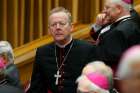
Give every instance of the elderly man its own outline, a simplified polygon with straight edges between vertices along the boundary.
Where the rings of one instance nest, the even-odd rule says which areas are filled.
[[[108,19],[108,18],[104,12],[104,8],[103,11],[97,15],[95,24],[92,25],[91,29],[90,34],[94,41],[96,41],[98,41],[96,42],[95,43],[95,44],[99,41],[98,40],[99,35],[105,32],[102,30],[107,28],[107,25],[108,27],[111,23],[110,24],[110,19]],[[127,4],[129,4],[130,11],[131,17],[133,17],[135,21],[136,22],[140,23],[140,17],[138,13],[136,11],[133,6],[133,0],[121,0],[123,1]]]
[[[111,68],[103,63],[102,61],[94,61],[90,63],[89,63],[83,68],[82,73],[80,77],[78,77],[77,81],[78,85],[77,89],[78,93],[86,93],[84,92],[89,93],[109,93],[111,90],[111,93],[116,93],[112,91],[113,87],[113,73]]]
[[[50,13],[48,21],[49,25],[48,27],[51,34],[54,40],[54,42],[48,45],[45,45],[37,49],[36,56],[36,60],[35,60],[33,72],[31,82],[31,86],[29,90],[29,93],[48,93],[48,89],[49,90],[53,93],[76,93],[76,86],[75,82],[76,78],[80,75],[81,71],[85,64],[91,60],[91,59],[89,55],[93,54],[91,52],[92,48],[93,50],[93,45],[84,41],[80,40],[77,40],[72,37],[71,33],[73,29],[72,21],[71,17],[71,13],[66,9],[62,7],[55,7]]]
[[[131,18],[129,7],[130,7],[129,4],[128,4],[121,0],[105,0],[104,12],[106,16],[107,17],[109,18],[111,23],[113,23],[106,29],[104,29],[104,33],[100,34],[99,42],[98,43],[96,49],[97,50],[96,53],[97,59],[100,60],[104,61],[105,63],[112,67],[115,72],[116,68],[116,67],[121,56],[123,52],[127,49],[132,46],[140,43],[140,29],[139,25],[135,21],[132,16]]]
[[[118,67],[116,76],[118,77],[119,83],[120,93],[140,93],[140,45],[135,45],[137,46],[134,46],[127,50],[123,55],[120,61],[119,67]]]

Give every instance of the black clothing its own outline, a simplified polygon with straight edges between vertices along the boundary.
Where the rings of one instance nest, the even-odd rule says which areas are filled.
[[[0,93],[24,93],[24,91],[20,89],[10,85],[0,85]]]
[[[90,31],[90,34],[92,38],[96,41],[102,29],[103,29],[107,26],[110,24],[108,24],[103,26],[97,31],[94,31],[94,30],[93,26]],[[140,17],[138,13],[137,13],[135,9],[131,9],[130,12],[131,16],[136,23],[137,21],[137,23],[140,27]]]
[[[77,78],[81,73],[82,69],[85,65],[86,64],[91,61],[90,55],[89,57],[92,47],[93,49],[93,45],[83,41],[79,40],[73,40],[71,43],[71,44],[67,45],[64,49],[65,52],[61,55],[65,55],[67,54],[71,46],[72,42],[73,44],[73,45],[66,59],[63,64],[60,73],[61,71],[61,78],[59,78],[59,84],[57,85],[55,85],[56,78],[54,76],[56,73],[58,69],[57,67],[55,53],[55,46],[57,46],[53,43],[41,47],[37,49],[36,56],[36,60],[35,60],[33,72],[31,82],[31,86],[28,92],[31,93],[47,93],[48,89],[54,93],[76,93],[77,86],[75,82]],[[58,60],[59,63],[59,51],[62,51],[61,49],[59,50],[59,47],[56,47],[56,51]],[[60,67],[60,65],[57,66]],[[61,64],[60,62],[59,64]]]
[[[5,77],[7,82],[11,85],[19,88],[22,88],[19,75],[19,72],[15,64],[11,63],[7,65],[4,71],[4,73],[6,77]]]
[[[134,18],[130,18],[126,19],[126,18],[123,20],[121,20],[111,25],[111,27],[109,31],[107,31],[104,33],[100,35],[100,41],[96,48],[97,50],[96,54],[98,58],[97,59],[105,61],[106,63],[107,64],[111,66],[113,65],[117,66],[118,62],[119,61],[122,54],[125,50],[134,45],[139,44],[140,44],[140,29],[138,25],[133,19]]]

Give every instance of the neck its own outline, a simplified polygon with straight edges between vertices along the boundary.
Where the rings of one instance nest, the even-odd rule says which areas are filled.
[[[62,41],[56,42],[56,45],[60,47],[61,48],[63,48],[69,44],[72,40],[72,36],[69,36],[67,39]]]
[[[131,16],[129,15],[124,15],[126,16],[122,16],[116,20],[116,22],[125,18],[127,18]]]
[[[124,10],[124,11],[120,13],[118,18],[120,18],[124,16],[130,16],[130,11],[128,10]]]

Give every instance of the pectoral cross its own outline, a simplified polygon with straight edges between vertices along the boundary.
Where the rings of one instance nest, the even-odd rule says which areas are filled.
[[[56,74],[54,76],[56,79],[55,84],[58,85],[58,80],[61,76],[59,72],[59,69]]]

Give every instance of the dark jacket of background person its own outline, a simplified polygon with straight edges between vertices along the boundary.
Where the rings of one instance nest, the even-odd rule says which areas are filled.
[[[103,26],[97,31],[96,32],[93,26],[90,31],[90,36],[96,41],[102,29],[108,25],[110,24],[108,24]],[[135,23],[136,21],[139,25],[140,27],[140,16],[136,11],[136,10],[132,8],[132,9],[130,10],[131,16],[133,19],[134,21],[135,19]]]
[[[0,93],[25,93],[20,89],[10,85],[3,85],[1,86],[0,84]]]
[[[15,64],[8,64],[5,69],[4,72],[6,77],[5,77],[7,81],[10,85],[15,86],[21,88],[22,88],[20,81],[19,74],[19,72]]]
[[[11,73],[9,74],[8,72],[8,78],[7,78],[7,75],[5,74],[5,69],[2,68],[0,68],[0,93],[24,93],[24,91],[21,88],[19,88],[19,86],[17,86],[17,82],[15,82],[16,80],[12,80],[14,78],[14,79],[17,79],[15,77],[11,77],[15,75],[10,75],[10,74],[13,74],[13,73]],[[13,71],[13,70],[12,71]],[[15,71],[14,71],[15,72]],[[9,76],[10,75],[10,76]]]
[[[100,35],[100,41],[98,45],[97,46],[97,54],[98,58],[97,59],[105,61],[108,65],[113,66],[117,66],[119,60],[123,52],[130,47],[137,44],[140,44],[140,30],[139,25],[132,19],[134,18],[132,18],[125,20],[121,20],[115,23],[111,26],[110,30]]]

